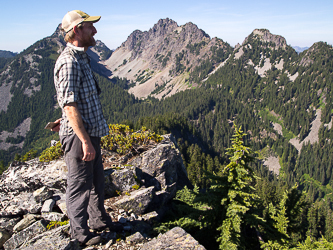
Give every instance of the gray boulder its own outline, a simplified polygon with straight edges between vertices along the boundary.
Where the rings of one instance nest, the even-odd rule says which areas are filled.
[[[155,238],[149,242],[144,244],[141,248],[143,250],[154,250],[158,249],[171,250],[177,249],[178,250],[205,250],[205,248],[201,245],[189,234],[186,231],[179,227],[175,227],[164,234],[159,235],[157,238]]]
[[[117,201],[115,205],[120,208],[126,210],[132,209],[134,213],[142,214],[154,211],[162,211],[162,209],[168,202],[174,198],[177,190],[185,186],[192,187],[190,182],[180,153],[176,146],[174,137],[171,134],[163,136],[164,140],[152,148],[135,157],[131,157],[132,159],[124,162],[124,158],[130,157],[122,157],[120,161],[126,163],[122,169],[114,168],[106,171],[106,180],[107,186],[106,191],[108,195],[115,195],[116,191],[125,192],[133,190],[134,185],[141,185],[148,189],[142,189],[139,191],[132,191],[128,197],[125,194],[121,199]],[[115,161],[110,161],[111,166],[119,166],[119,162]]]
[[[41,212],[42,213],[48,213],[52,211],[54,206],[56,203],[57,202],[53,199],[49,199],[45,201],[42,207]]]
[[[125,169],[116,170],[112,169],[105,171],[105,183],[106,181],[105,195],[109,196],[113,196],[117,195],[117,192],[125,192],[130,190],[134,188],[132,187],[138,184],[135,179],[133,168],[128,169],[124,168]]]
[[[54,250],[64,249],[65,250],[81,250],[81,248],[76,240],[70,240],[68,236],[69,225],[65,225],[65,226],[60,227],[43,233],[36,236],[25,243],[20,247],[20,249],[29,250],[39,250],[43,249]]]
[[[146,212],[153,199],[154,195],[154,187],[148,187],[150,188],[145,188],[134,191],[128,196],[125,195],[122,199],[118,200],[114,205],[120,208],[128,211],[131,210],[136,214],[142,214]]]
[[[144,237],[140,232],[136,232],[136,233],[132,235],[127,237],[126,240],[129,244],[141,243],[147,241]]]
[[[23,230],[15,234],[8,240],[3,245],[6,250],[9,250],[14,249],[22,245],[23,243],[39,234],[40,234],[46,231],[46,222],[43,220],[42,220],[35,222],[35,223]]]
[[[129,165],[133,165],[136,169],[136,173],[137,177],[143,181],[146,187],[150,186],[154,186],[156,189],[156,191],[165,190],[176,182],[178,190],[179,189],[183,188],[185,185],[192,186],[190,182],[187,177],[187,173],[180,153],[176,147],[175,138],[170,134],[168,135],[164,135],[164,140],[155,147],[154,148],[143,153],[134,159],[128,162]]]
[[[35,201],[39,203],[42,203],[47,200],[53,196],[53,191],[47,186],[43,186],[43,187],[34,191],[33,194]]]
[[[26,214],[23,219],[18,222],[14,227],[13,230],[14,232],[18,232],[28,227],[32,224],[39,220],[40,218],[41,217],[36,215],[30,214]]]

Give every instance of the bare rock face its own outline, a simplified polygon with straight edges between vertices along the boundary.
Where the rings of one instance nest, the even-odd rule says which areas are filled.
[[[132,189],[134,185],[138,185],[134,177],[134,173],[133,168],[127,169],[129,168],[124,168],[126,169],[117,170],[111,169],[107,171],[105,171],[106,176],[106,183],[105,194],[108,196],[116,196],[118,191],[128,191]]]
[[[76,241],[70,240],[68,231],[69,227],[65,203],[66,197],[66,188],[67,168],[63,158],[47,163],[38,162],[38,158],[27,162],[17,162],[9,167],[2,175],[0,179],[0,249],[3,245],[5,250],[18,248],[23,249],[80,249]],[[106,184],[105,191],[108,198],[105,202],[106,210],[110,212],[113,221],[118,221],[124,224],[124,237],[137,233],[134,237],[128,237],[128,244],[139,244],[140,246],[146,242],[152,227],[153,222],[161,219],[168,204],[174,197],[177,190],[185,186],[192,187],[187,177],[186,171],[172,135],[164,135],[164,140],[142,153],[136,156],[130,154],[123,157],[116,158],[110,153],[103,154]],[[103,241],[108,247],[112,245],[115,238],[115,232],[104,232]],[[188,236],[182,234],[182,238],[187,240]],[[53,229],[49,229],[46,225],[53,225]]]
[[[318,42],[316,43],[315,43],[304,53],[300,62],[300,65],[304,67],[308,67],[313,64],[316,59],[317,56],[318,58],[318,53],[317,55],[318,49],[319,51],[321,47],[327,47],[322,45],[324,45],[324,43],[322,42]],[[327,55],[329,54],[328,52]]]
[[[118,200],[115,205],[121,209],[130,210],[130,208],[137,214],[147,213],[155,210],[159,210],[166,204],[173,199],[177,191],[185,186],[192,187],[192,185],[188,179],[186,170],[179,151],[176,147],[174,139],[172,135],[164,135],[164,140],[153,148],[144,152],[136,157],[125,162],[124,169],[118,170],[117,169],[107,170],[106,173],[110,173],[106,178],[107,185],[105,193],[113,195],[118,192],[127,192],[132,189],[131,193]],[[139,190],[133,191],[134,186],[141,186]],[[115,161],[112,165],[117,165]],[[123,157],[126,159],[129,157]]]
[[[169,188],[172,184],[177,183],[179,189],[187,185],[191,185],[187,179],[187,173],[178,149],[176,148],[173,136],[169,135],[165,136],[165,140],[163,141],[154,148],[150,150],[145,152],[128,163],[136,168],[136,173],[139,179],[141,179],[145,184],[145,186],[154,186],[157,191],[165,190]]]
[[[137,30],[130,35],[127,41],[123,43],[121,47],[123,47],[132,52],[130,60],[131,61],[137,58],[141,58],[149,61],[149,68],[157,70],[162,70],[167,64],[171,64],[179,53],[188,49],[188,44],[197,44],[203,41],[208,44],[211,38],[202,30],[192,23],[188,23],[179,27],[176,22],[168,18],[166,19],[161,19],[148,31],[142,32]],[[197,56],[191,56],[191,53],[185,54],[191,64],[196,64],[199,59]],[[159,55],[165,58],[170,56],[169,60],[165,60],[165,64]]]
[[[112,72],[113,76],[124,77],[137,84],[128,91],[138,97],[146,97],[150,94],[158,98],[163,98],[163,96],[169,96],[177,92],[188,88],[184,81],[192,81],[189,77],[189,73],[193,71],[195,67],[201,65],[203,61],[208,60],[212,63],[214,68],[218,66],[217,58],[224,57],[220,54],[230,54],[230,45],[217,38],[211,39],[204,31],[200,29],[194,24],[190,22],[180,26],[173,20],[168,18],[161,19],[148,31],[135,30],[121,46],[114,51],[109,59],[104,62],[107,68]],[[217,56],[216,50],[221,50]],[[199,81],[194,84],[200,84]]]

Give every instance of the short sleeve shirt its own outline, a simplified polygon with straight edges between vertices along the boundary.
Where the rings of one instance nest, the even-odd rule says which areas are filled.
[[[66,47],[57,60],[54,69],[54,81],[58,103],[62,110],[62,119],[59,134],[61,137],[75,133],[69,123],[68,118],[64,109],[64,105],[71,103],[77,103],[78,109],[82,117],[83,123],[86,130],[89,135],[95,137],[101,137],[107,135],[109,130],[103,115],[102,108],[99,97],[101,91],[98,85],[96,78],[92,72],[88,55],[85,53],[84,48],[80,48],[68,43]]]

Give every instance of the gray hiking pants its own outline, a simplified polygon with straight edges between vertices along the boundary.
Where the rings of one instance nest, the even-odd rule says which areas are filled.
[[[85,240],[89,233],[89,228],[96,229],[105,226],[111,222],[111,218],[106,212],[104,206],[104,171],[103,169],[99,137],[92,137],[90,138],[96,152],[96,158],[92,161],[82,161],[83,155],[82,144],[76,134],[65,136],[60,138],[63,150],[65,154],[65,161],[68,168],[67,186],[66,195],[66,203],[68,215],[70,222],[70,230],[72,238],[76,239],[81,242]],[[89,218],[89,227],[87,222]]]

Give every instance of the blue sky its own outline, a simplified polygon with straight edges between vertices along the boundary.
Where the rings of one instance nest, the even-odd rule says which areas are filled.
[[[256,28],[267,28],[271,33],[284,36],[290,46],[310,47],[314,42],[323,41],[333,45],[333,0],[302,1],[294,0],[267,1],[231,0],[213,0],[199,1],[195,0],[141,1],[135,1],[129,0],[125,1],[103,0],[88,1],[84,0],[76,1],[62,0],[50,1],[30,0],[1,0],[0,14],[3,20],[0,25],[0,31],[2,35],[0,42],[0,50],[7,50],[15,52],[20,52],[37,41],[52,34],[67,12],[74,9],[79,9],[91,15],[101,15],[102,19],[95,25],[98,31],[95,37],[105,43],[110,49],[114,49],[121,45],[134,30],[148,31],[161,18],[170,18],[177,22],[179,26],[191,21],[212,37],[219,37],[234,47],[237,43],[242,43],[247,36]]]

